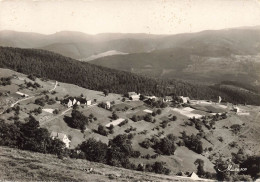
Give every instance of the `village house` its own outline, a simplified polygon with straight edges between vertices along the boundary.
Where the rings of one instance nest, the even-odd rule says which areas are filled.
[[[68,148],[69,148],[70,144],[71,141],[69,139],[66,134],[55,132],[53,131],[51,134],[51,138],[54,139],[56,138],[60,140],[64,143],[65,143],[65,147]]]
[[[131,100],[135,101],[140,99],[140,94],[138,94],[135,92],[128,92],[128,98]]]
[[[146,96],[147,99],[155,99],[156,101],[157,97],[155,96]]]
[[[67,107],[69,108],[75,105],[79,105],[84,104],[90,106],[91,104],[91,100],[88,100],[84,98],[76,99],[78,98],[70,98],[67,103]]]
[[[74,97],[74,99],[72,103],[74,105],[75,105],[77,101]]]
[[[233,110],[237,113],[241,112],[240,111],[239,107],[235,106],[234,105]]]
[[[91,100],[86,100],[86,105],[89,106],[91,105]]]
[[[191,100],[190,99],[189,97],[180,96],[180,98],[181,98],[183,103],[187,103]]]
[[[69,108],[73,106],[73,104],[71,100],[69,100],[67,104],[68,109]]]
[[[171,102],[173,100],[171,96],[166,96],[163,98],[163,102]]]
[[[128,98],[132,97],[133,95],[137,95],[137,93],[135,92],[128,92],[127,97],[128,95]]]
[[[112,108],[111,107],[111,104],[108,100],[105,104],[105,108],[108,109]]]
[[[132,95],[130,98],[131,100],[136,101],[140,99],[140,94],[138,95]]]

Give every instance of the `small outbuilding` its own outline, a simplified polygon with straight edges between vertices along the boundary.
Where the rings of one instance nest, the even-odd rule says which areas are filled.
[[[163,102],[170,102],[174,99],[170,96],[166,96],[163,98]]]
[[[116,126],[125,120],[126,119],[120,118],[118,119],[113,121],[105,125],[106,127],[110,127],[111,125]]]
[[[191,100],[190,99],[189,97],[180,96],[180,98],[181,98],[183,103],[187,103]]]
[[[187,177],[189,177],[194,180],[199,180],[200,179],[196,173],[194,172],[193,172]]]
[[[108,109],[112,108],[111,107],[111,104],[108,100],[105,104],[105,108]]]

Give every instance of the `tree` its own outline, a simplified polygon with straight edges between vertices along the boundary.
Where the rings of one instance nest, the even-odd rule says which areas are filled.
[[[49,146],[48,147],[48,152],[52,154],[61,155],[63,152],[64,147],[65,149],[65,143],[64,143],[60,140],[56,138],[52,139]]]
[[[104,89],[103,92],[105,96],[108,96],[109,92],[109,90],[108,89]]]
[[[155,145],[153,147],[156,151],[162,154],[167,155],[173,155],[176,149],[176,147],[174,141],[169,139],[170,138],[164,137],[166,138],[163,138],[159,141],[161,142],[155,143]]]
[[[104,126],[100,125],[98,127],[98,131],[97,132],[102,135],[105,136],[109,135],[108,134],[108,133],[105,128]]]
[[[155,112],[159,115],[163,112],[161,111],[163,110],[159,109]]]
[[[114,112],[112,114],[112,119],[115,120],[119,118],[117,114]]]
[[[236,134],[240,132],[241,128],[241,126],[239,124],[235,124],[229,127],[231,128],[233,133]]]
[[[144,100],[145,98],[145,96],[141,94],[139,98],[140,100]]]
[[[248,157],[245,161],[241,163],[240,168],[247,168],[247,170],[240,173],[247,175],[251,175],[250,176],[255,179],[260,177],[260,156],[252,156]]]
[[[196,165],[197,165],[197,174],[200,178],[201,177],[205,174],[204,165],[204,161],[201,159],[195,159],[197,160],[193,163]]]
[[[151,147],[152,144],[149,139],[145,139],[144,141],[140,143],[140,147],[141,146],[147,149],[150,147]]]
[[[152,118],[153,119],[151,115],[152,114],[147,114],[144,116],[144,120],[148,122],[152,122]]]
[[[237,153],[232,153],[232,161],[237,164],[241,164],[242,163],[246,160],[247,160],[247,156],[248,157],[245,153],[243,149],[239,149]]]
[[[177,120],[177,116],[172,116],[172,119],[170,120],[175,121]]]
[[[86,126],[89,122],[88,117],[87,117],[82,113],[79,111],[75,109],[73,109],[71,115],[71,117],[68,122],[69,126],[71,126],[73,128],[82,129],[80,130],[85,130]]]
[[[228,170],[227,170],[230,164],[230,162],[224,161],[220,158],[221,159],[217,159],[215,163],[214,169],[215,169],[217,176],[216,175],[217,179],[217,180],[222,181],[230,181],[231,179],[230,175],[230,171]]]
[[[108,148],[106,144],[96,140],[93,138],[91,138],[86,141],[85,141],[80,145],[80,149],[85,153],[86,159],[92,161],[97,162],[106,163],[106,157]]]
[[[57,110],[56,108],[53,112],[53,114],[58,114],[59,112],[58,108]]]
[[[37,80],[36,79],[36,76],[32,74],[31,74],[27,76],[29,77],[28,78],[32,80],[33,81]]]
[[[130,157],[136,157],[140,155],[140,153],[136,152],[132,149],[132,143],[128,136],[129,135],[123,134],[125,135],[118,135],[111,140],[109,142],[108,148],[109,146],[107,157],[107,161],[109,165],[118,166],[122,166],[126,168],[134,168],[134,166],[130,163],[129,158]]]
[[[138,120],[136,115],[133,115],[131,119],[135,122],[139,121]]]
[[[164,171],[163,163],[161,162],[155,162],[153,166],[154,172],[157,173],[162,174]]]

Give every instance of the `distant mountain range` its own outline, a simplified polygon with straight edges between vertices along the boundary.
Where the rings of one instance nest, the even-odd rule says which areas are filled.
[[[103,66],[115,69],[138,73],[154,77],[169,78],[175,78],[203,82],[210,82],[214,83],[226,80],[255,83],[260,81],[260,26],[255,27],[247,27],[219,30],[209,30],[196,33],[192,33],[172,35],[133,34],[108,33],[104,34],[90,35],[79,32],[64,31],[49,35],[8,31],[0,31],[0,46],[6,46],[24,48],[34,48],[47,50],[55,52],[65,56]]]

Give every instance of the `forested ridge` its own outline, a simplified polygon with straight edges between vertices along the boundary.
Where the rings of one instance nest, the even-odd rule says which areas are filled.
[[[89,89],[101,91],[107,89],[111,92],[121,94],[125,94],[126,92],[133,91],[147,95],[151,95],[162,96],[174,94],[177,95],[182,95],[197,99],[216,99],[219,95],[227,101],[232,102],[236,102],[252,104],[259,104],[259,95],[250,96],[250,100],[247,102],[247,94],[242,94],[243,98],[239,98],[237,102],[235,97],[231,97],[226,90],[217,89],[203,85],[192,84],[182,81],[171,79],[170,81],[145,77],[127,72],[115,70],[71,59],[52,52],[36,49],[25,49],[5,47],[0,47],[0,67],[14,70],[26,74],[33,74],[37,76],[77,85]]]

